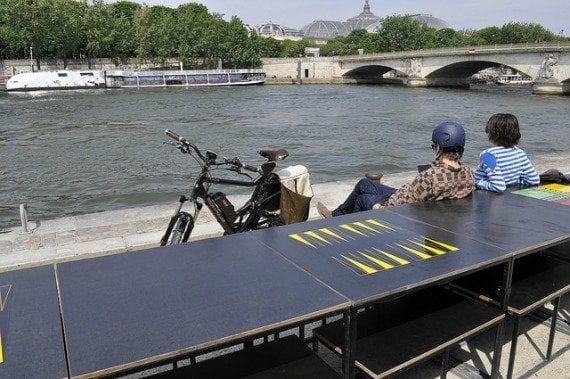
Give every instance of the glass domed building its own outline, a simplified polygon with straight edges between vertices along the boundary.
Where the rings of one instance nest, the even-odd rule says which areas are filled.
[[[349,24],[345,22],[335,21],[316,20],[309,24],[304,26],[301,30],[301,34],[306,38],[314,39],[319,40],[329,40],[339,36],[346,36],[353,30]]]
[[[260,36],[265,37],[270,37],[279,40],[285,39],[298,40],[302,38],[301,32],[298,30],[272,23],[267,23],[260,26],[256,26],[254,29],[256,33]]]
[[[358,15],[343,22],[339,21],[330,21],[318,20],[304,26],[301,30],[302,34],[306,38],[325,41],[340,36],[347,36],[351,31],[359,29],[365,29],[369,25],[381,21],[380,17],[373,14],[370,9],[369,1],[365,0],[363,11]]]
[[[410,15],[411,18],[420,22],[428,26],[429,27],[437,29],[450,29],[452,28],[450,24],[443,20],[432,16],[433,15],[425,14],[416,14],[414,15]]]
[[[382,19],[371,12],[368,0],[365,0],[364,10],[357,16],[348,19],[347,22],[352,28],[352,30],[362,29],[366,29],[367,26],[373,23],[378,22]]]
[[[382,26],[382,18],[372,13],[370,8],[369,1],[365,0],[363,11],[358,15],[343,21],[316,20],[302,27],[300,31],[290,28],[283,27],[277,24],[269,23],[256,28],[256,31],[260,36],[271,37],[278,39],[300,39],[301,37],[318,41],[325,42],[340,36],[346,36],[354,30],[360,29],[364,29],[371,33],[375,32]],[[426,14],[415,14],[410,17],[436,29],[451,28],[449,24],[443,20]]]
[[[413,15],[409,15],[411,18],[420,22],[431,28],[440,29],[452,28],[450,24],[443,20],[432,16],[427,14],[415,14]],[[382,25],[381,19],[369,25],[365,28],[368,32],[372,33],[376,32]]]

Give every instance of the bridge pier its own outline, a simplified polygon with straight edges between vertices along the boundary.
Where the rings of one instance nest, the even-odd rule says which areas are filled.
[[[403,80],[403,85],[410,87],[434,87],[457,88],[462,88],[469,89],[469,82],[467,78],[428,78],[412,77],[408,77]]]
[[[532,89],[533,94],[544,95],[570,95],[570,83],[561,83],[555,79],[545,79],[537,79],[534,83]]]
[[[418,78],[410,77],[411,78],[406,78],[403,80],[403,84],[408,87],[428,87],[428,85],[426,79],[422,78]]]

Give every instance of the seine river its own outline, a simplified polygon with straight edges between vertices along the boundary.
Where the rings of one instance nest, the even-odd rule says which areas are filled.
[[[554,96],[533,96],[529,89],[500,89],[493,86],[475,87],[469,90],[419,89],[385,86],[343,85],[263,85],[265,86],[188,89],[97,90],[93,91],[25,94],[0,93],[0,165],[2,178],[0,186],[0,228],[19,225],[19,204],[27,203],[31,220],[58,218],[63,216],[176,201],[179,194],[188,192],[191,178],[198,168],[190,157],[163,143],[166,139],[164,129],[172,129],[201,147],[227,157],[239,156],[243,162],[258,165],[263,159],[256,154],[258,149],[285,148],[291,153],[283,165],[304,164],[310,169],[312,183],[359,178],[366,171],[398,172],[414,170],[416,165],[431,160],[430,140],[432,128],[444,119],[463,123],[468,133],[464,162],[475,166],[479,150],[488,146],[483,126],[490,115],[497,112],[516,113],[524,134],[521,145],[537,163],[546,156],[559,156],[562,161],[570,159],[568,146],[570,97]]]

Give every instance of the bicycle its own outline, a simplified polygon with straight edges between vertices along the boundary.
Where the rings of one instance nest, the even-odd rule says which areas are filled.
[[[290,154],[285,150],[261,150],[257,153],[268,160],[258,167],[242,163],[238,157],[230,159],[223,157],[219,157],[216,153],[208,151],[204,154],[196,145],[167,128],[166,135],[174,140],[164,143],[172,145],[185,154],[190,154],[202,168],[195,182],[190,196],[181,195],[179,202],[164,234],[160,241],[160,246],[187,242],[194,228],[196,220],[204,204],[209,209],[223,229],[225,235],[237,233],[269,227],[279,226],[285,224],[280,214],[281,184],[279,175],[274,172],[276,161],[285,159]],[[236,209],[223,192],[210,191],[211,184],[233,185],[245,187],[253,187],[252,193],[248,200],[240,207]],[[212,176],[212,170],[223,165],[229,170],[239,175],[247,176],[248,180],[243,180]],[[193,203],[194,212],[190,213],[182,210],[183,205],[188,202]],[[245,171],[258,174],[255,178]],[[308,217],[308,203],[306,212]]]

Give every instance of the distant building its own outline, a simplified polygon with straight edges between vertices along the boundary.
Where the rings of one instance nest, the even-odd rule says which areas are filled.
[[[254,28],[258,35],[265,37],[271,37],[282,40],[285,39],[298,40],[302,38],[306,38],[325,43],[327,41],[340,36],[346,36],[354,30],[360,29],[364,29],[372,33],[376,32],[381,26],[382,22],[382,18],[372,13],[370,8],[369,1],[365,0],[363,10],[359,15],[349,18],[345,21],[316,20],[304,26],[300,30],[284,27],[276,24],[270,23]],[[430,27],[438,29],[451,28],[451,26],[444,20],[425,14],[415,14],[410,16],[412,19],[420,21]]]
[[[300,31],[292,28],[287,27],[272,23],[268,23],[253,28],[258,35],[262,37],[270,37],[279,40],[289,39],[292,40],[302,40],[302,35]]]

